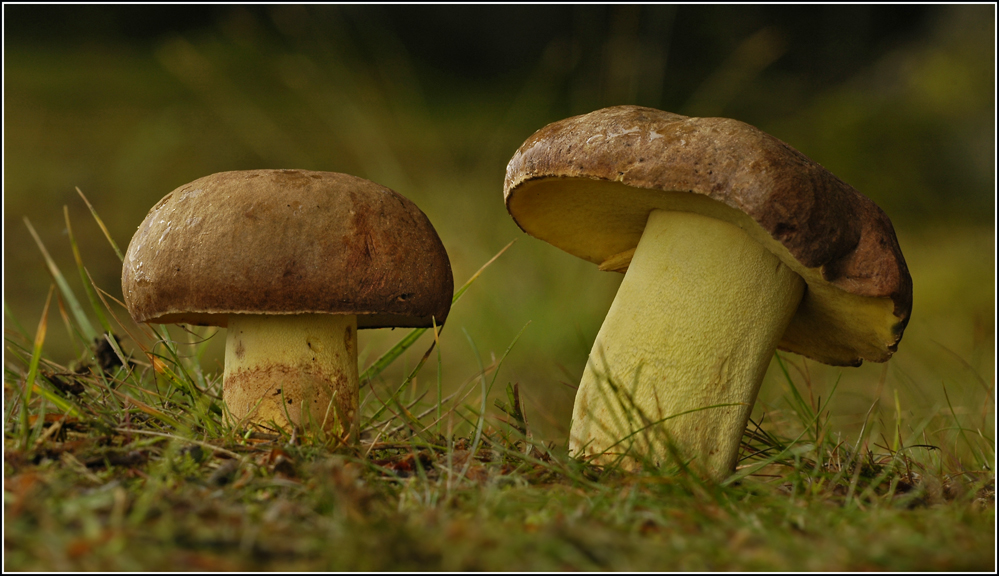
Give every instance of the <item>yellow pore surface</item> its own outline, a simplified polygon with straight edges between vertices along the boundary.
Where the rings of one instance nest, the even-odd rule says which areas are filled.
[[[861,359],[883,362],[891,358],[891,348],[898,338],[896,332],[901,328],[891,299],[853,294],[827,281],[821,268],[808,268],[796,260],[785,247],[743,212],[714,199],[688,192],[636,188],[621,183],[581,178],[544,178],[526,182],[510,193],[508,209],[522,229],[532,235],[574,255],[599,265],[605,270],[625,271],[629,265],[629,251],[635,248],[643,234],[648,216],[654,210],[682,211],[705,215],[735,225],[805,280],[808,286],[800,306],[780,343],[779,347],[831,365],[859,365]]]

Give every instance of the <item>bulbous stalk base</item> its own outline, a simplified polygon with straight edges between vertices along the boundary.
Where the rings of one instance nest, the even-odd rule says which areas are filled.
[[[325,430],[347,441],[357,438],[358,379],[356,334],[357,328],[356,315],[297,314],[293,315],[230,315],[228,319],[223,390],[223,398],[232,417],[240,421],[258,424],[276,423],[280,428],[289,429],[294,425],[309,431]]]
[[[660,467],[678,456],[701,476],[720,481],[734,470],[740,441],[770,360],[804,293],[805,281],[736,225],[694,213],[653,210],[621,286],[594,343],[576,398],[570,435],[570,453],[578,457],[594,457],[599,464],[618,462],[632,468],[642,463]]]

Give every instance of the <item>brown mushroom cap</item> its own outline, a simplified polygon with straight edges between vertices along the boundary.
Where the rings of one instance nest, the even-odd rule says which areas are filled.
[[[297,170],[256,170],[215,173],[179,187],[154,205],[132,239],[124,259],[122,286],[125,302],[134,320],[144,322],[226,326],[228,314],[285,314],[306,313],[358,315],[358,328],[432,326],[431,316],[440,326],[448,316],[453,292],[453,279],[447,253],[430,222],[415,204],[391,190],[367,180],[345,174]]]
[[[912,302],[912,281],[888,217],[872,201],[790,146],[748,124],[726,118],[693,118],[637,106],[617,106],[555,122],[534,133],[517,151],[507,166],[504,194],[508,210],[523,231],[597,265],[636,247],[650,212],[656,209],[693,211],[737,224],[807,281],[806,295],[778,347],[833,365],[859,365],[863,359],[884,362],[892,355],[908,321]]]

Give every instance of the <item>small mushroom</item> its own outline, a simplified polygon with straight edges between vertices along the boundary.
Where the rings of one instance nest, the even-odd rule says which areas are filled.
[[[428,327],[443,324],[451,306],[453,282],[448,256],[431,223],[415,204],[391,190],[364,179],[344,174],[298,170],[254,170],[212,174],[175,189],[152,208],[132,239],[124,259],[122,286],[125,303],[132,317],[140,322],[223,326],[227,328],[223,397],[232,416],[241,421],[325,429],[347,440],[356,438],[358,401],[357,329],[388,327]]]
[[[573,455],[634,466],[642,459],[662,466],[674,450],[705,477],[721,480],[734,469],[742,435],[770,360],[778,347],[832,365],[857,366],[864,360],[886,362],[895,350],[911,313],[912,282],[889,219],[873,202],[800,153],[775,138],[745,123],[723,118],[691,118],[638,106],[617,106],[556,122],[537,131],[516,151],[507,168],[504,193],[507,209],[523,231],[609,271],[626,273],[594,344],[576,396],[569,445]]]

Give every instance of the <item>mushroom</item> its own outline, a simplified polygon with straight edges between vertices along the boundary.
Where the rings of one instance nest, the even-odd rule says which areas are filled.
[[[706,478],[721,480],[735,468],[740,441],[767,367],[777,347],[832,365],[859,366],[864,359],[885,363],[895,351],[911,313],[912,282],[889,219],[873,202],[788,145],[746,123],[724,118],[693,118],[637,106],[617,106],[555,122],[534,133],[516,152],[507,166],[504,195],[508,211],[523,231],[606,270],[626,273],[595,341],[576,395],[569,444],[571,454],[601,463],[619,462],[633,469],[643,461],[659,467],[677,456]]]
[[[123,299],[136,322],[210,325],[227,327],[223,398],[233,418],[257,424],[273,422],[286,429],[294,425],[314,430],[321,428],[349,441],[356,438],[358,402],[357,329],[388,327],[427,327],[444,324],[452,302],[453,280],[448,256],[431,223],[414,203],[384,186],[347,174],[298,170],[255,170],[215,173],[177,188],[153,206],[131,241],[124,260],[122,279]]]

